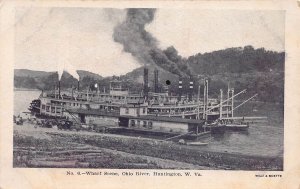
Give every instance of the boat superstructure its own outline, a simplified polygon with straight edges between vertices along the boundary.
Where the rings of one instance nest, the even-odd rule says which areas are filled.
[[[146,130],[154,132],[189,133],[197,133],[206,132],[210,129],[216,131],[223,130],[225,119],[233,118],[234,110],[241,105],[234,107],[234,98],[247,91],[243,90],[235,94],[233,89],[228,89],[227,94],[227,98],[223,98],[223,91],[221,88],[219,98],[209,98],[208,89],[208,79],[203,80],[203,95],[200,95],[200,86],[199,86],[197,95],[193,95],[194,82],[191,78],[189,82],[189,93],[186,95],[182,95],[182,81],[179,77],[178,90],[178,95],[170,94],[169,87],[165,87],[166,91],[158,91],[156,86],[154,86],[154,91],[149,91],[148,80],[148,68],[144,69],[144,88],[140,94],[132,94],[129,89],[122,88],[122,81],[118,79],[114,79],[110,81],[110,86],[108,91],[100,91],[98,84],[94,84],[94,91],[89,87],[85,90],[79,90],[79,83],[77,90],[72,89],[64,90],[60,90],[60,81],[55,91],[50,91],[42,92],[39,99],[34,100],[31,104],[30,111],[34,110],[36,116],[39,117],[62,119],[73,119],[80,124],[97,125],[129,128],[136,130]],[[158,71],[155,69],[155,85],[158,83]]]

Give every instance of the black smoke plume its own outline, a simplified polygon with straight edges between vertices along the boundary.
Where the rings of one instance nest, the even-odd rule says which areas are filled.
[[[158,42],[150,33],[145,30],[145,26],[153,21],[155,15],[156,9],[128,9],[125,21],[119,25],[114,28],[114,32],[113,37],[116,42],[121,43],[124,47],[124,51],[130,53],[143,65],[153,65],[155,64],[164,69],[174,74],[181,76],[188,76],[192,74],[188,66],[181,62],[182,61],[176,62],[172,61],[165,53],[165,52],[158,48]]]

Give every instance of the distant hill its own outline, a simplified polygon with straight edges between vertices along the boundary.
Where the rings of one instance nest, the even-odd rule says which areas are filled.
[[[210,81],[210,87],[211,93],[217,95],[220,87],[226,90],[228,84],[233,87],[238,91],[243,89],[247,89],[249,96],[258,92],[258,99],[262,101],[283,102],[284,100],[284,82],[285,52],[280,52],[270,51],[263,48],[255,49],[251,46],[246,46],[244,47],[230,48],[213,52],[201,54],[200,53],[193,56],[188,57],[186,61],[187,63],[197,75],[201,78],[207,77]]]
[[[227,90],[228,84],[233,87],[238,91],[248,89],[248,95],[258,93],[258,100],[270,102],[278,102],[282,103],[284,100],[284,69],[285,53],[265,50],[265,48],[255,49],[251,46],[246,46],[221,50],[208,53],[194,55],[187,58],[183,58],[178,55],[176,49],[170,47],[166,54],[171,59],[187,67],[191,70],[195,86],[194,93],[197,94],[198,86],[202,84],[204,78],[209,78],[209,95],[213,97],[218,97],[219,93],[219,89]],[[48,89],[53,89],[56,84],[57,86],[58,76],[56,72],[46,72],[21,69],[16,69],[15,72],[14,84],[15,88]],[[176,93],[178,86],[178,76],[165,69],[155,65],[156,66],[147,66],[149,74],[149,84],[150,90],[153,90],[154,72],[155,68],[159,70],[159,89],[162,91],[167,80],[171,81],[170,89],[172,93]],[[98,83],[101,91],[109,88],[109,82],[116,76],[104,77],[94,73],[82,70],[77,70],[80,77],[80,89],[87,89],[91,84]],[[123,82],[123,88],[129,88],[132,93],[140,93],[143,88],[143,75],[144,67],[140,67],[126,74],[119,77]],[[61,87],[66,88],[77,87],[77,80],[73,78],[70,74],[64,72],[61,82]],[[187,93],[189,86],[188,84],[189,78],[184,78],[183,93]],[[201,93],[204,91],[202,86]]]
[[[256,72],[283,71],[284,67],[285,53],[283,52],[268,51],[263,48],[255,49],[251,46],[246,46],[244,47],[230,48],[222,50],[202,54],[200,53],[189,57],[186,61],[187,63],[192,69],[196,74],[210,75],[214,74],[227,73],[243,73]]]
[[[79,73],[80,78],[91,77],[89,78],[99,79],[97,80],[102,79],[104,78],[98,74],[93,73],[88,71],[81,70],[77,70],[78,75]]]
[[[58,78],[58,73],[56,72],[51,72],[37,71],[25,69],[15,69],[14,72],[14,87],[17,88],[39,89],[45,89],[43,90],[53,89],[56,84],[57,86]],[[71,75],[67,72],[63,72],[61,83],[61,86],[66,88],[77,87],[77,80]],[[103,78],[103,77],[97,74],[87,71],[82,70],[78,70],[77,73],[79,74],[81,82],[82,81],[87,81],[91,79],[98,80],[104,79]]]
[[[57,72],[51,72],[39,71],[24,69],[15,69],[14,72],[14,76],[21,77],[29,77],[40,78],[47,77],[53,74],[57,74]],[[103,79],[103,77],[99,75],[88,71],[82,70],[78,70],[77,72],[81,78],[88,77],[94,78],[97,79]],[[66,77],[72,77],[69,73],[64,71],[63,75],[64,74],[66,74]]]
[[[21,77],[28,77],[39,78],[46,77],[56,72],[49,72],[41,71],[37,71],[25,69],[15,69],[14,72],[14,76]]]

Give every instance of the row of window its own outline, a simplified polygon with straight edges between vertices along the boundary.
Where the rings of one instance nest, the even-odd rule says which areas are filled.
[[[125,114],[129,114],[129,108],[126,108],[125,110]],[[145,108],[142,109],[143,114],[146,114],[147,109]]]
[[[139,127],[141,126],[145,128],[152,129],[153,125],[153,122],[151,121],[143,121],[139,120],[135,121],[136,120],[130,120],[130,127]]]
[[[58,105],[62,105],[75,106],[81,106],[81,104],[79,103],[72,103],[70,102],[66,103],[68,102],[63,102],[51,101],[51,104]]]
[[[102,95],[98,96],[102,99],[117,99],[122,100],[120,99],[125,99],[125,96],[100,96]],[[127,95],[126,99],[132,99],[130,100],[135,99],[144,99],[141,97],[128,97]],[[89,95],[89,97],[99,97],[96,95]]]
[[[43,103],[42,108],[42,110],[46,110],[46,112],[50,112],[50,106],[45,106]],[[61,113],[61,108],[56,108],[56,113]],[[55,113],[55,107],[51,107],[51,113]]]

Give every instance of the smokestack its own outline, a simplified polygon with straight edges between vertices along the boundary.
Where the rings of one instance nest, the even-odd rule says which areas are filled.
[[[60,83],[60,79],[58,82],[58,98],[60,98],[61,94],[61,90],[60,87],[61,89]]]
[[[78,92],[80,89],[80,81],[78,79],[77,88]]]
[[[166,85],[164,87],[164,92],[169,95],[170,95],[170,92],[169,87],[170,86]]]
[[[178,101],[181,101],[182,91],[182,77],[179,77],[178,88],[179,94]]]
[[[156,68],[154,71],[154,92],[157,93],[158,93],[158,71]]]
[[[147,99],[148,97],[148,69],[146,68],[144,68],[144,95]]]
[[[192,101],[193,93],[194,84],[193,79],[194,78],[190,77],[189,86],[189,101]]]
[[[73,89],[74,91],[73,84],[71,89],[72,89],[71,93],[72,91],[72,101],[74,97],[74,93]]]

